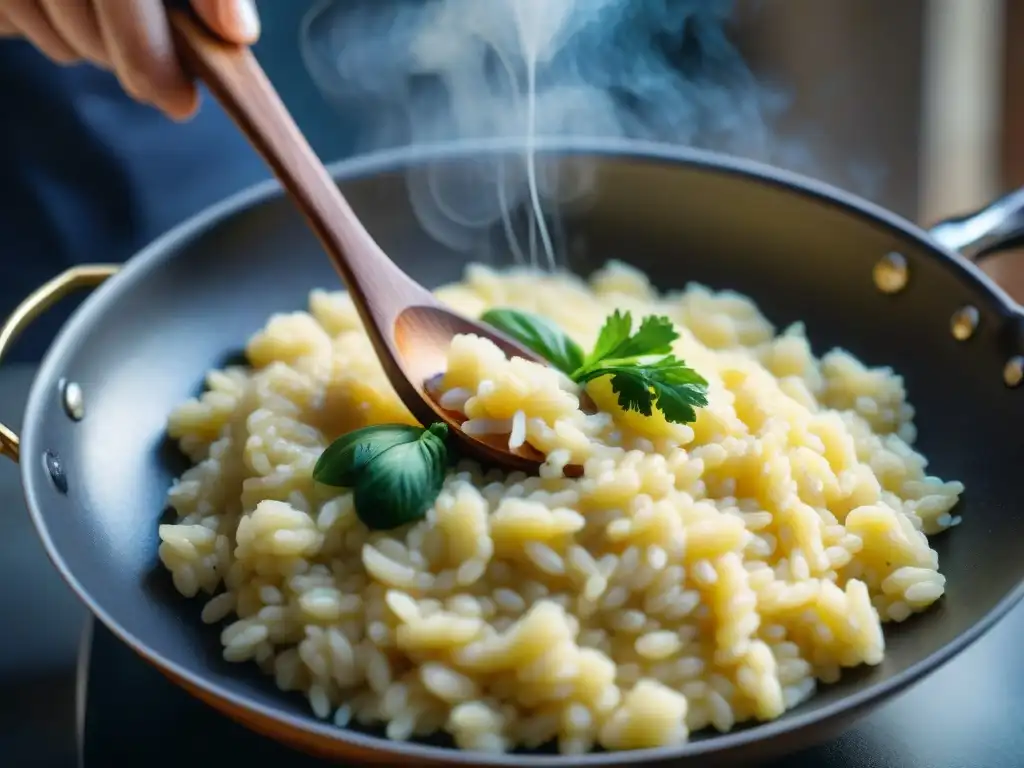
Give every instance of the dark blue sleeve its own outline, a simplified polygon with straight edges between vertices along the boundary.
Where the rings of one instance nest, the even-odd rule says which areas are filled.
[[[123,261],[148,242],[188,216],[268,175],[261,161],[219,108],[206,96],[198,116],[186,124],[174,124],[152,108],[130,101],[112,76],[86,65],[59,68],[22,41],[0,41],[0,92],[5,95],[0,127],[0,317],[5,317],[32,289],[70,265],[91,262]],[[16,347],[14,358],[36,359],[71,309],[62,307],[43,318]]]

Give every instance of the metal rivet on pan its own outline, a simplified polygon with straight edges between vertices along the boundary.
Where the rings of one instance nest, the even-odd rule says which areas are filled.
[[[876,287],[884,293],[893,294],[903,290],[907,284],[909,277],[909,271],[906,259],[902,254],[895,252],[890,252],[880,259],[873,268],[873,277]]]
[[[82,389],[76,382],[61,380],[60,384],[62,404],[67,415],[73,420],[78,421],[84,417],[85,406],[84,405],[84,395]]]
[[[976,307],[967,305],[954,312],[951,319],[951,331],[954,338],[960,341],[964,341],[970,338],[977,329],[980,319],[979,311]]]
[[[1014,388],[1020,386],[1024,381],[1024,356],[1019,355],[1010,358],[1004,367],[1003,375],[1005,384],[1009,387]]]
[[[68,490],[68,484],[67,477],[62,462],[57,454],[47,449],[43,455],[43,460],[44,466],[56,488],[61,494],[66,494]]]

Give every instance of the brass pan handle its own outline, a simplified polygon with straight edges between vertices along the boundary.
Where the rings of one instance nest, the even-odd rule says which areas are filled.
[[[56,276],[29,295],[11,314],[0,328],[0,362],[20,334],[38,317],[60,300],[82,289],[97,287],[118,272],[121,266],[113,264],[87,264],[73,267]],[[16,433],[0,422],[0,454],[15,462],[20,459],[20,441]]]

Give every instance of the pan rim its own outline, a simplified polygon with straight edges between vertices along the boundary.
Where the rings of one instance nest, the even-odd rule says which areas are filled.
[[[51,537],[46,517],[41,513],[43,488],[51,488],[40,457],[43,447],[37,425],[42,424],[64,361],[80,337],[101,317],[109,303],[132,288],[133,282],[172,256],[178,246],[194,239],[222,220],[284,193],[277,181],[269,179],[241,191],[178,224],[130,259],[120,273],[93,293],[63,327],[41,363],[29,395],[23,420],[21,478],[29,513],[48,556],[60,575],[95,617],[138,655],[210,696],[307,735],[376,752],[389,757],[449,764],[503,766],[526,765],[555,765],[606,766],[623,763],[689,758],[732,752],[826,724],[891,697],[931,673],[978,640],[1024,598],[1024,578],[972,627],[939,649],[891,677],[820,708],[676,746],[570,756],[508,753],[486,754],[410,742],[397,742],[337,727],[331,723],[259,703],[219,685],[157,653],[100,606],[71,572]],[[930,239],[926,231],[884,208],[824,183],[756,162],[716,153],[664,144],[605,138],[555,138],[536,141],[538,152],[559,155],[586,155],[602,158],[702,168],[715,172],[742,176],[812,198],[892,230],[903,239],[910,239],[960,271],[962,277],[987,296],[1004,317],[1023,314],[1021,308],[992,280],[975,265]],[[414,167],[428,161],[454,160],[475,155],[522,151],[522,139],[493,140],[415,145],[363,155],[331,164],[328,169],[336,180],[355,179]]]

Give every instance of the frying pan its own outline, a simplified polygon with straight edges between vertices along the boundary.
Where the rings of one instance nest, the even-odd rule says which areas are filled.
[[[303,750],[338,759],[422,764],[569,766],[646,764],[704,765],[714,761],[760,761],[825,739],[965,649],[1024,595],[1024,511],[1020,490],[1024,443],[1024,311],[952,246],[978,257],[1020,242],[1023,195],[1009,196],[981,212],[926,232],[888,212],[824,185],[741,160],[663,146],[625,142],[565,140],[541,143],[539,157],[546,169],[590,174],[589,193],[561,212],[569,268],[583,274],[614,257],[643,268],[660,288],[680,288],[691,281],[748,293],[778,327],[803,320],[815,351],[841,346],[872,365],[892,365],[903,375],[918,416],[919,447],[931,461],[931,473],[965,481],[961,526],[932,540],[948,582],[946,596],[931,610],[887,631],[888,655],[878,668],[855,670],[776,722],[705,736],[675,748],[567,757],[548,752],[496,756],[459,752],[442,743],[393,743],[375,733],[339,729],[313,718],[303,698],[280,692],[256,670],[222,661],[217,630],[200,624],[198,603],[179,597],[157,559],[157,528],[167,489],[187,463],[165,439],[165,419],[175,403],[199,393],[205,372],[235,359],[244,342],[274,312],[303,308],[311,287],[336,285],[338,279],[303,221],[274,183],[253,188],[193,218],[152,244],[124,267],[92,266],[73,268],[31,295],[0,332],[0,355],[15,335],[47,306],[74,290],[103,283],[82,305],[49,350],[30,393],[20,443],[21,472],[29,508],[49,556],[67,582],[93,613],[132,649],[198,697],[250,727]],[[332,168],[345,194],[387,252],[414,277],[430,286],[457,279],[468,257],[426,233],[409,202],[407,179],[425,175],[449,179],[522,156],[522,145],[509,141],[410,148],[353,159]],[[473,255],[496,264],[508,259],[494,232],[483,234]],[[19,458],[19,439],[4,427],[0,442],[8,457]]]

